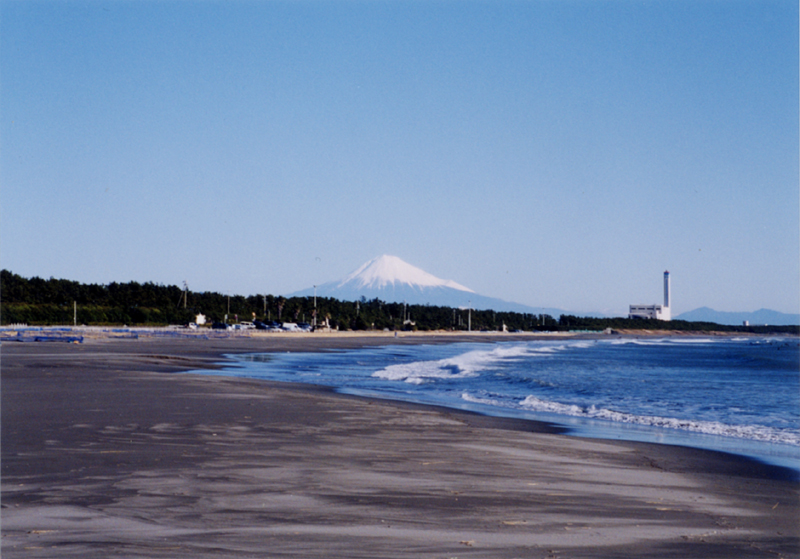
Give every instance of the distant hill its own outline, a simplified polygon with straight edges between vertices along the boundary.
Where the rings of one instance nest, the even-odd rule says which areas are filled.
[[[316,287],[316,294],[321,297],[330,297],[345,301],[356,301],[363,297],[368,300],[377,299],[388,302],[460,308],[536,314],[547,314],[557,318],[566,312],[560,309],[528,306],[478,294],[472,290],[451,280],[443,280],[394,256],[382,255],[369,261],[341,280],[329,282]],[[308,297],[314,295],[314,287],[288,294],[287,297]]]
[[[762,309],[752,312],[731,312],[717,311],[707,307],[703,307],[683,313],[672,318],[676,320],[682,320],[694,322],[711,322],[724,325],[742,325],[744,321],[748,321],[750,325],[796,325],[800,324],[800,314],[789,314],[767,309]]]

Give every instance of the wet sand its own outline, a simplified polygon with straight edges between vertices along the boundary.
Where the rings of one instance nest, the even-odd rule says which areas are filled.
[[[2,343],[2,554],[4,558],[117,557],[409,557],[431,558],[598,557],[799,557],[800,484],[783,478],[785,471],[726,454],[653,444],[582,439],[560,435],[555,427],[538,422],[493,418],[443,409],[345,396],[321,388],[174,372],[215,366],[226,353],[262,351],[301,351],[384,344],[459,341],[459,337],[385,337],[273,336],[247,339],[189,339],[89,340],[85,343]]]

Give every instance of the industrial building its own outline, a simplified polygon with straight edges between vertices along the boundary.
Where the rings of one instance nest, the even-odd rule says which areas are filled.
[[[636,319],[655,319],[667,321],[671,320],[670,298],[671,294],[670,289],[670,278],[669,271],[664,271],[664,301],[663,305],[630,305],[629,310],[629,318]]]

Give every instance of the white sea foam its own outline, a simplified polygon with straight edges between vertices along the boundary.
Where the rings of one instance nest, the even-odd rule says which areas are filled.
[[[438,360],[414,362],[389,366],[372,374],[373,377],[396,381],[403,381],[414,384],[420,384],[435,379],[449,379],[473,377],[501,362],[527,357],[543,357],[567,350],[574,349],[586,349],[595,345],[597,341],[580,341],[563,344],[551,345],[532,344],[504,345],[497,346],[490,350],[474,350],[454,357]]]
[[[706,344],[715,343],[719,341],[711,338],[695,338],[691,337],[683,338],[672,337],[668,338],[647,338],[625,339],[616,339],[608,341],[601,340],[602,343],[607,343],[613,345],[627,345],[650,346],[678,345],[681,344]]]
[[[485,405],[496,407],[503,407],[503,403],[497,399],[487,398],[483,398],[471,395],[467,392],[463,392],[461,396],[463,400],[471,403],[475,403]]]
[[[500,346],[490,350],[476,350],[452,357],[444,359],[428,361],[420,361],[389,366],[372,374],[376,378],[395,381],[403,381],[413,384],[420,384],[435,379],[450,379],[474,377],[501,361],[514,359],[528,355],[534,355],[541,352],[522,345]]]
[[[673,338],[668,338],[664,341],[674,344],[703,344],[716,343],[719,341],[712,338],[703,337],[703,338],[687,337],[683,338],[681,337],[675,337]]]
[[[771,443],[788,444],[800,446],[800,433],[793,430],[781,430],[759,425],[732,425],[711,421],[691,420],[654,416],[628,414],[594,406],[582,407],[577,405],[560,403],[541,399],[534,396],[528,396],[519,403],[522,408],[537,411],[618,422],[674,429],[723,436],[762,441]]]

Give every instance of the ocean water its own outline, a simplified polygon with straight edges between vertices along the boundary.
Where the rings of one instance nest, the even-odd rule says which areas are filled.
[[[572,435],[676,444],[737,453],[800,471],[800,341],[796,338],[664,338],[648,339],[616,338],[591,340],[557,339],[538,341],[397,346],[319,353],[254,354],[231,356],[235,364],[223,370],[209,373],[331,386],[345,393],[439,405],[494,415],[548,421],[565,427]]]

